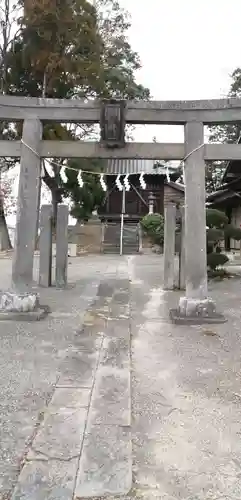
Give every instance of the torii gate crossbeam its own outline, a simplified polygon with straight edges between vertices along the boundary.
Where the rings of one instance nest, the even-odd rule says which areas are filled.
[[[185,143],[138,143],[132,142],[126,143],[125,148],[117,149],[108,149],[102,146],[99,142],[85,141],[50,141],[42,140],[39,145],[39,154],[41,158],[89,158],[112,159],[135,159],[166,160],[182,160],[185,156]],[[241,144],[204,144],[203,151],[203,156],[205,161],[212,161],[221,160],[225,161],[238,160],[241,158]],[[0,140],[0,157],[9,157],[20,158],[24,149],[24,144],[20,141],[16,141]]]
[[[126,103],[126,123],[135,124],[152,124],[156,125],[160,124],[183,125],[190,121],[198,121],[204,124],[213,124],[233,122],[234,123],[240,121],[241,105],[241,99],[232,98],[228,99],[199,100],[181,101],[130,101]],[[0,119],[11,121],[28,119],[38,117],[40,120],[73,123],[86,123],[90,124],[99,122],[100,116],[101,102],[97,100],[89,100],[73,99],[69,100],[38,98],[30,98],[10,96],[0,96]]]

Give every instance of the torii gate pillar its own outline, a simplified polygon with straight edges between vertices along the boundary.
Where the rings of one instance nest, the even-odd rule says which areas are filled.
[[[216,306],[212,299],[208,298],[207,275],[206,225],[205,190],[205,172],[204,149],[204,140],[203,123],[197,122],[190,122],[185,124],[185,161],[184,165],[185,189],[185,259],[186,263],[185,270],[185,276],[186,296],[180,298],[178,310],[170,310],[171,319],[176,323],[210,323],[225,322],[224,316],[216,313]]]
[[[42,124],[39,119],[30,119],[24,121],[23,128],[23,140],[20,167],[17,217],[15,241],[12,275],[13,284],[20,289],[24,290],[32,284],[33,278],[33,265],[37,222],[39,217],[38,210],[38,194],[41,171],[40,148],[40,144],[42,137]]]
[[[37,222],[38,216],[38,192],[41,172],[40,167],[40,147],[42,135],[42,124],[38,118],[34,119],[25,119],[23,127],[23,140],[20,165],[17,218],[12,274],[12,291],[0,292],[0,319],[26,320],[38,320],[45,316],[49,310],[47,307],[40,307],[38,294],[32,289],[33,281],[33,274],[34,252]]]

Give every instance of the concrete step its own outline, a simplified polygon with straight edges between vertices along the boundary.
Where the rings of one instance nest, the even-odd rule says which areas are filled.
[[[120,254],[120,248],[103,248],[102,253],[105,254]],[[126,255],[136,254],[139,253],[139,249],[135,248],[123,248],[123,254]]]
[[[103,248],[120,248],[120,244],[119,243],[115,244],[111,243],[104,243],[103,246]]]
[[[120,250],[108,249],[103,249],[103,252],[101,253],[106,254],[113,254],[118,255],[120,254]]]

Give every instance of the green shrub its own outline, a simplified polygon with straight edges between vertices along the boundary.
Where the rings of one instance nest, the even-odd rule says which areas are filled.
[[[213,270],[215,270],[218,266],[222,266],[223,265],[229,260],[228,257],[224,254],[216,252],[211,252],[213,253],[208,253],[207,258],[207,263],[209,268]]]
[[[222,253],[221,245],[221,241],[226,237],[232,238],[238,241],[241,241],[241,229],[234,227],[228,223],[228,219],[226,215],[221,211],[214,209],[208,209],[206,210],[207,236],[207,264],[209,269],[213,271],[218,267],[223,265],[229,260],[227,256]]]
[[[219,241],[223,239],[223,237],[224,233],[222,229],[219,229],[211,227],[207,230],[207,241],[209,245],[212,245]]]
[[[224,231],[225,236],[233,239],[237,241],[240,241],[241,239],[241,229],[233,226],[229,224],[225,226]]]
[[[214,209],[207,209],[206,212],[206,223],[209,228],[214,228],[221,229],[228,224],[228,219],[226,215],[221,211]]]
[[[149,237],[152,243],[155,244],[162,246],[164,242],[164,217],[160,214],[147,214],[141,221],[141,225],[145,234]]]
[[[209,271],[213,274],[216,269],[220,266],[222,266],[229,260],[227,256],[222,253],[221,244],[225,237],[229,237],[239,241],[241,238],[241,229],[231,226],[228,222],[227,216],[221,211],[214,209],[207,209],[206,212],[207,236],[207,263]],[[145,234],[148,236],[152,243],[162,246],[164,242],[164,217],[160,214],[147,214],[141,221],[141,225]]]

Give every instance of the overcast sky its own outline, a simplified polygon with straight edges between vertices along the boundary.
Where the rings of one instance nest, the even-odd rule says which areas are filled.
[[[131,45],[140,55],[143,66],[138,75],[138,81],[150,88],[152,98],[156,100],[195,99],[206,99],[224,97],[229,89],[230,81],[229,76],[236,67],[241,66],[241,0],[120,0],[123,7],[130,12],[132,19],[132,26],[129,33]],[[148,126],[136,132],[135,139],[139,141],[150,142],[155,134],[159,141],[174,142],[182,142],[183,138],[182,127],[158,127]]]

